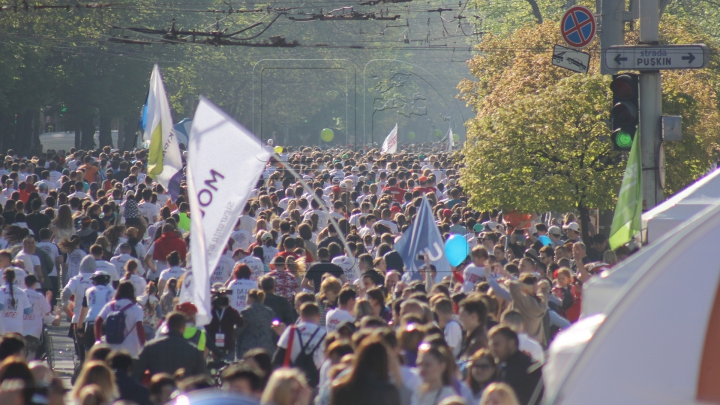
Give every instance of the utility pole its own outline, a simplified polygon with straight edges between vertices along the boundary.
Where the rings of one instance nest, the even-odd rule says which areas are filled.
[[[663,200],[663,194],[659,179],[659,165],[658,158],[662,144],[661,124],[662,105],[661,74],[659,70],[640,71],[640,126],[642,166],[643,174],[643,190],[644,210],[650,210]],[[639,0],[640,10],[640,45],[657,45],[659,41],[659,31],[660,9],[659,0]]]

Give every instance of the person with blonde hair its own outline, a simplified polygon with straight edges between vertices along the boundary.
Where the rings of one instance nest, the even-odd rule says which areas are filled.
[[[308,385],[304,374],[298,369],[281,368],[275,371],[270,377],[261,399],[261,405],[309,405],[312,392]]]
[[[512,388],[508,385],[504,383],[491,383],[484,391],[479,405],[520,405],[520,404]]]
[[[105,362],[94,360],[84,364],[80,373],[74,385],[70,395],[73,400],[80,402],[82,395],[83,388],[94,385],[98,386],[102,392],[106,394],[107,403],[113,403],[119,396],[119,392],[116,383],[114,373]]]
[[[79,399],[77,403],[80,405],[106,405],[110,404],[104,392],[101,387],[95,384],[91,384],[82,388],[79,394]]]
[[[341,289],[342,285],[339,279],[331,275],[324,278],[321,284],[321,288],[316,300],[319,308],[321,317],[320,320],[320,326],[326,327],[326,317],[328,311],[337,307],[337,299]]]
[[[367,316],[373,316],[374,312],[372,306],[368,300],[364,299],[361,299],[356,301],[354,312],[355,317],[356,321],[360,321],[363,318]]]

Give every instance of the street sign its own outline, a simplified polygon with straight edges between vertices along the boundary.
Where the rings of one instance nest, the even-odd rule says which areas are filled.
[[[709,58],[709,51],[707,46],[703,44],[692,44],[688,45],[638,46],[613,46],[607,49],[604,56],[604,63],[607,68],[617,70],[657,70],[680,69],[697,69],[705,67]]]
[[[587,73],[589,68],[590,54],[573,49],[565,47],[556,44],[554,47],[552,59],[552,64],[576,72],[583,73]]]
[[[573,6],[565,13],[561,21],[561,33],[566,43],[572,47],[578,48],[582,48],[588,45],[594,38],[596,31],[596,23],[595,18],[591,11],[585,7],[579,6]]]

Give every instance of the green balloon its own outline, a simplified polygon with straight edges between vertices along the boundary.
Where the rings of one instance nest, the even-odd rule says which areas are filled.
[[[440,138],[442,138],[442,134],[443,135],[441,130],[435,130],[434,133],[435,137]]]
[[[334,133],[332,129],[326,128],[321,131],[321,139],[326,142],[331,142],[334,138]]]
[[[410,132],[407,134],[407,138],[410,140],[414,140],[416,138],[416,134],[414,132]]]
[[[460,137],[459,134],[453,134],[453,139],[455,142],[459,142],[460,141]]]

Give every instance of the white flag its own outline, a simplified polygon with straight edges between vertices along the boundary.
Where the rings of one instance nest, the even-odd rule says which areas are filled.
[[[148,97],[146,102],[147,110],[147,119],[143,139],[150,143],[148,154],[148,165],[147,170],[149,176],[160,183],[167,190],[171,178],[182,169],[182,160],[177,139],[174,133],[173,124],[168,100],[158,66],[155,65],[151,76]]]
[[[450,126],[449,128],[447,138],[448,136],[447,152],[452,152],[453,148],[453,142],[454,142],[453,138],[452,127]]]
[[[238,218],[271,155],[271,151],[264,146],[254,135],[205,98],[201,97],[194,118],[188,145],[187,172],[187,183],[191,214],[191,241],[190,246],[193,281],[193,300],[198,309],[197,323],[201,325],[209,323],[211,318],[210,276],[217,265]]]
[[[386,153],[392,154],[396,153],[397,149],[397,137],[398,127],[397,123],[393,129],[386,138],[382,146],[381,153],[385,154]]]

